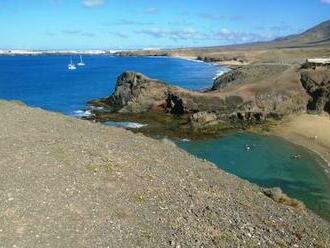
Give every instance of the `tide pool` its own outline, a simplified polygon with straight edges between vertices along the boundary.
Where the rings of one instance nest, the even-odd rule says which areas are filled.
[[[198,157],[212,162],[222,169],[249,181],[264,187],[279,187],[289,196],[295,198],[304,202],[307,207],[326,219],[330,220],[330,177],[328,165],[315,154],[299,146],[289,143],[283,139],[272,136],[263,136],[245,132],[241,133],[231,134],[220,139],[201,141],[194,141],[190,142],[178,141],[177,143],[179,147]],[[299,154],[299,159],[294,157]]]

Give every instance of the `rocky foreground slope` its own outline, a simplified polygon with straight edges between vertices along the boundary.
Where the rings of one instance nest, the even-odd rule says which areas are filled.
[[[330,247],[330,224],[306,210],[280,205],[271,199],[258,187],[215,168],[212,164],[198,159],[179,149],[170,142],[154,140],[122,129],[108,127],[86,121],[74,119],[57,114],[30,108],[13,103],[0,101],[0,120],[0,247],[239,247]],[[283,202],[282,197],[272,197]],[[266,191],[267,195],[274,196],[271,192]]]

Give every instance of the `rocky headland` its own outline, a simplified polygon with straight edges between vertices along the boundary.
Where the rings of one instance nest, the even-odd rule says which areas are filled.
[[[300,71],[299,66],[275,63],[257,63],[238,67],[216,78],[211,88],[202,92],[191,91],[176,87],[135,72],[125,72],[118,77],[115,90],[111,96],[90,101],[89,104],[92,108],[93,118],[99,121],[118,120],[126,120],[143,122],[149,125],[139,131],[192,138],[216,134],[223,130],[260,126],[266,128],[286,116],[304,112],[309,108],[310,96],[303,82],[306,69]]]
[[[0,112],[2,119],[0,123],[0,178],[1,184],[0,205],[1,215],[0,234],[1,246],[8,247],[259,247],[330,247],[330,224],[304,208],[302,204],[285,196],[279,189],[264,189],[224,172],[208,162],[200,160],[177,148],[173,143],[166,140],[155,140],[123,129],[110,127],[32,108],[15,103],[0,101]]]

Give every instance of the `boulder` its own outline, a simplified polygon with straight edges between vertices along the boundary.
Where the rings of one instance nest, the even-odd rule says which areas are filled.
[[[281,204],[293,207],[299,209],[304,210],[305,208],[304,204],[301,202],[295,199],[289,197],[284,193],[283,193],[281,189],[277,187],[273,188],[265,188],[262,190],[264,194],[276,202]]]
[[[174,93],[169,92],[167,95],[166,104],[166,111],[174,115],[179,116],[183,115],[186,112],[183,100],[180,96]]]
[[[242,83],[246,77],[246,74],[242,71],[238,69],[235,69],[230,71],[215,79],[211,90],[216,90],[223,89],[230,85],[231,84],[236,83],[234,84]]]
[[[218,123],[218,118],[216,114],[215,113],[201,112],[197,112],[190,117],[190,121],[193,127],[203,127],[216,124]]]

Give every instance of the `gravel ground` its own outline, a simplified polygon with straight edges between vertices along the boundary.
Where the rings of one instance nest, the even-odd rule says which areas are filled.
[[[166,141],[159,141],[118,128],[113,128],[36,109],[29,108],[15,103],[0,101],[0,247],[209,247],[330,247],[330,224],[306,210],[301,210],[278,204],[264,195],[258,187],[218,169],[210,163],[198,159],[177,148],[173,143]]]

